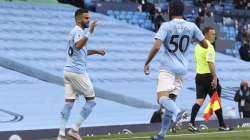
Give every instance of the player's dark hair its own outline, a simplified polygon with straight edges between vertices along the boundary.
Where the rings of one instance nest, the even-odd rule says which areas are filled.
[[[89,10],[85,9],[79,8],[81,9],[77,9],[75,12],[75,19],[80,15],[84,13],[88,13],[88,11]]]
[[[169,15],[172,19],[172,16],[183,16],[184,10],[184,4],[182,0],[171,0],[169,4]]]
[[[216,29],[211,26],[208,26],[203,29],[203,34],[204,34],[208,33],[210,30],[214,30]]]

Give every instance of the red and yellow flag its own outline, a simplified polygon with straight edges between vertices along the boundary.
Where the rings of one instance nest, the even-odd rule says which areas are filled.
[[[214,111],[216,111],[221,108],[221,102],[217,92],[216,90],[213,94],[213,95],[210,100],[207,106],[204,111],[203,116],[205,122],[207,122],[211,116],[212,116]]]

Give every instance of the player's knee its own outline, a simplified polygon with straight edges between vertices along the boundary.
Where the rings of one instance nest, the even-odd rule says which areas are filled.
[[[173,102],[172,99],[171,99],[167,96],[162,96],[161,98],[160,96],[159,102],[166,110],[165,111],[175,112],[176,111],[172,108],[168,107],[169,102]]]
[[[73,102],[67,102],[64,106],[63,110],[61,112],[61,117],[67,120],[69,119],[70,113],[71,110],[73,106]]]
[[[157,100],[159,104],[162,97],[163,100],[165,97],[169,98],[169,93],[164,91],[162,92],[158,92],[157,95]]]
[[[170,94],[169,97],[171,99],[174,101],[176,100],[177,96],[174,94]]]
[[[94,100],[90,100],[88,101],[87,102],[87,103],[90,107],[91,109],[95,107],[96,105],[96,101]]]
[[[196,105],[197,103],[200,107],[204,102],[204,99],[197,99],[196,101]]]
[[[174,113],[168,110],[165,110],[164,115],[163,113],[163,118],[172,118],[173,114]]]
[[[88,101],[95,100],[95,96],[91,97],[85,97],[86,101]]]

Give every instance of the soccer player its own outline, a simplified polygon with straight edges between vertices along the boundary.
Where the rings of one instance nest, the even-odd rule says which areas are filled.
[[[87,47],[87,43],[91,35],[95,28],[97,21],[93,21],[88,29],[89,24],[89,20],[90,16],[88,10],[82,9],[78,9],[75,13],[75,20],[76,24],[69,34],[67,58],[67,62],[64,68],[64,75],[65,97],[65,103],[63,108],[61,112],[61,119],[59,133],[57,140],[66,140],[65,130],[66,124],[69,118],[71,110],[73,106],[75,100],[79,95],[83,95],[85,97],[86,101],[85,105],[83,106],[75,123],[73,127],[69,130],[67,134],[72,137],[76,140],[81,140],[79,133],[79,129],[83,121],[86,120],[89,115],[92,111],[96,104],[95,99],[95,95],[92,84],[86,71],[87,57],[89,55],[97,54],[101,55],[105,55],[105,50],[101,49],[97,50],[89,50]]]
[[[204,27],[203,33],[205,36],[206,41],[207,39],[208,48],[206,49],[202,48],[199,44],[196,45],[195,50],[196,75],[195,81],[196,85],[196,101],[192,108],[192,110],[190,122],[188,125],[188,130],[192,132],[197,132],[198,130],[196,126],[195,128],[195,119],[199,110],[205,99],[208,93],[211,98],[215,90],[217,90],[219,97],[221,94],[221,87],[218,80],[215,67],[215,53],[216,55],[214,48],[212,44],[213,43],[215,42],[216,32],[214,28],[209,26],[205,28]],[[226,126],[224,122],[222,113],[222,109],[220,109],[216,111],[215,112],[219,122],[219,130],[226,131],[230,130],[230,128],[226,127]]]
[[[188,67],[188,61],[185,56],[191,43],[191,39],[195,39],[205,48],[207,48],[207,44],[202,33],[199,29],[194,23],[183,20],[184,4],[181,0],[172,0],[169,4],[169,16],[171,20],[162,24],[155,36],[155,41],[154,45],[149,54],[144,66],[144,72],[147,76],[149,73],[149,65],[151,61],[158,52],[161,46],[165,47],[164,48],[164,52],[161,58],[160,65],[160,72],[158,77],[157,92],[158,103],[165,108],[165,112],[163,113],[161,130],[157,136],[152,137],[152,140],[163,140],[171,124],[171,121],[175,122],[175,123],[185,115],[185,112],[181,111],[174,101],[180,92],[182,88],[183,80],[184,75],[187,73]]]

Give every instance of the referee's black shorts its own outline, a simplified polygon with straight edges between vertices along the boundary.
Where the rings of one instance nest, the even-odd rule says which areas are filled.
[[[195,80],[196,86],[196,98],[199,99],[203,98],[204,99],[206,98],[207,94],[211,97],[214,91],[214,90],[211,85],[212,79],[212,74],[210,73],[206,73],[208,74],[196,74]],[[217,82],[217,86],[216,90],[217,90],[219,96],[221,96],[221,87],[219,83],[219,79]]]

